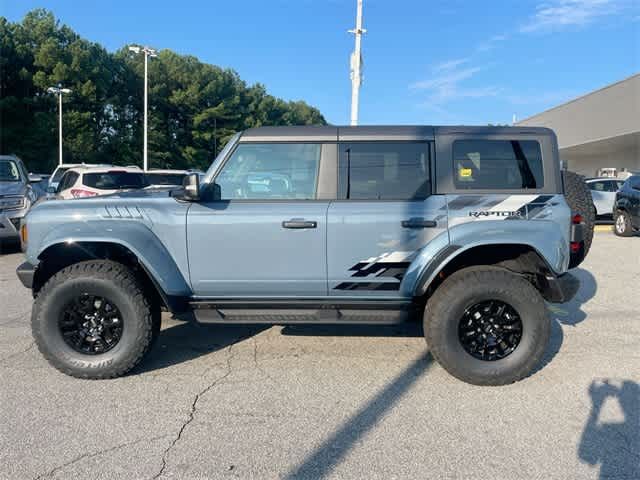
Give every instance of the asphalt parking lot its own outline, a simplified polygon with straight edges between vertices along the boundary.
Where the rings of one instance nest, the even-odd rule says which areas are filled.
[[[596,234],[593,250],[584,265],[574,272],[582,283],[577,298],[569,304],[550,306],[554,332],[545,361],[536,374],[512,386],[496,388],[472,387],[452,378],[432,361],[418,326],[386,327],[244,327],[200,326],[164,319],[160,339],[143,365],[125,378],[106,381],[82,381],[65,376],[48,366],[34,346],[30,333],[31,293],[20,285],[14,273],[23,256],[16,252],[0,256],[0,477],[14,479],[293,478],[349,478],[638,479],[640,474],[640,237],[623,239],[606,232]]]

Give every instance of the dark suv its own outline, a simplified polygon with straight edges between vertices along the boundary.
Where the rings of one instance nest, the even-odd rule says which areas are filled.
[[[27,169],[19,158],[13,155],[1,155],[0,160],[0,241],[16,241],[20,239],[19,233],[21,222],[33,204],[39,199],[43,192],[33,185],[40,181],[39,177],[31,176],[27,173]]]
[[[640,175],[633,175],[626,181],[617,193],[614,205],[613,214],[615,221],[615,234],[619,236],[623,236],[627,237],[633,235],[634,232],[640,230]]]

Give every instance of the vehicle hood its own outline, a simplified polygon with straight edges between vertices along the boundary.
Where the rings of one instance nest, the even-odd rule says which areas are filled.
[[[16,196],[14,195],[25,196],[27,193],[27,187],[25,183],[19,182],[0,182],[0,196]]]

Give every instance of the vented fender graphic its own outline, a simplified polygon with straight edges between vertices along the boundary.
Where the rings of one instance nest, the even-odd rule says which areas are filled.
[[[401,281],[407,269],[416,255],[416,252],[393,251],[395,252],[386,252],[377,257],[372,257],[360,261],[351,267],[347,272],[352,272],[351,277],[360,279],[369,278],[377,278],[394,279],[398,282],[383,281],[357,282],[343,282],[334,287],[334,290],[356,290],[379,291],[395,291],[399,290]]]

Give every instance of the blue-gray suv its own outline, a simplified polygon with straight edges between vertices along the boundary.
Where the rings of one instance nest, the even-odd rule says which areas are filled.
[[[565,302],[574,295],[576,287],[565,272],[583,259],[588,247],[583,220],[568,204],[575,186],[562,177],[555,134],[539,127],[262,127],[235,134],[203,177],[188,175],[182,188],[165,191],[131,192],[103,197],[41,203],[29,213],[24,231],[26,262],[18,268],[18,276],[35,295],[31,326],[38,347],[51,364],[66,374],[83,378],[110,378],[125,374],[141,361],[160,332],[161,311],[167,310],[177,318],[206,323],[293,323],[389,324],[421,317],[428,346],[435,359],[454,376],[472,384],[497,385],[514,382],[529,374],[543,356],[551,330],[544,301]],[[592,201],[582,198],[590,212]]]

